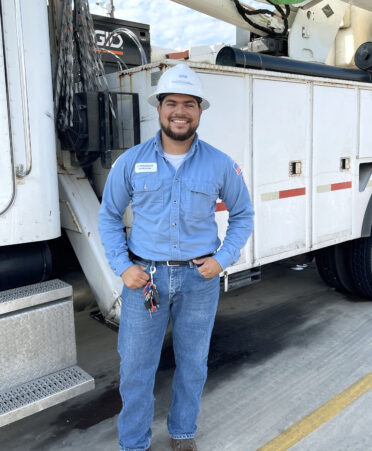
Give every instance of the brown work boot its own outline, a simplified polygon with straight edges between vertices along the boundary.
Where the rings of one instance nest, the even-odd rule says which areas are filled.
[[[175,439],[171,438],[171,444],[173,451],[197,451],[196,443],[194,439],[193,438],[183,439]]]

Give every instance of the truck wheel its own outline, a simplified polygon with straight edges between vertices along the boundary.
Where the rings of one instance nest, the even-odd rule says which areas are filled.
[[[316,264],[321,277],[325,283],[337,289],[338,291],[346,293],[352,293],[356,291],[351,269],[351,246],[349,242],[348,242],[324,248],[316,252]]]
[[[354,241],[353,242],[351,257],[352,269],[352,274],[355,285],[358,292],[370,299],[372,299],[372,238],[371,236],[367,238],[361,238]]]

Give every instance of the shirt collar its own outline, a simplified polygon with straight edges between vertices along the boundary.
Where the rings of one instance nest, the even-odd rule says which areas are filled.
[[[154,138],[154,143],[156,150],[160,155],[164,157],[164,151],[162,146],[161,137],[161,130],[159,130],[156,134]],[[189,158],[195,153],[199,146],[199,138],[197,133],[196,132],[190,148],[186,155],[188,159]]]

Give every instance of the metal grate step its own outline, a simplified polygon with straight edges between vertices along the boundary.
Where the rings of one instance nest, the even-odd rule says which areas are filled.
[[[26,383],[2,392],[0,392],[0,427],[8,424],[69,399],[90,390],[94,388],[94,379],[85,372],[79,366],[73,366],[57,372]]]
[[[42,304],[72,296],[72,287],[66,283],[57,279],[8,290],[0,291],[0,314],[4,314]]]

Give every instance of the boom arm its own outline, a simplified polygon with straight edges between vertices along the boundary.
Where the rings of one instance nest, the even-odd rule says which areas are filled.
[[[238,2],[232,0],[177,0],[171,0],[177,3],[250,31],[257,35],[275,37],[288,36],[288,56],[295,59],[325,63],[332,47],[343,20],[348,4],[372,12],[372,0],[305,0],[300,3],[296,0],[258,0],[267,5],[276,6],[275,15],[270,15],[263,13],[251,15],[254,9],[246,5],[243,1]],[[245,16],[250,20],[247,21],[241,16]],[[290,30],[287,32],[287,22]],[[282,9],[283,14],[279,15]],[[236,3],[239,7],[239,12]]]
[[[258,35],[263,36],[268,34],[250,25],[244,20],[238,12],[233,0],[171,0],[173,1],[187,7],[236,26],[240,28],[246,29]],[[279,15],[271,16],[264,14],[255,15],[254,21],[263,27],[269,28],[278,33],[283,32],[285,28],[283,20]],[[254,11],[254,8],[252,8],[243,4],[244,8],[249,11]]]

